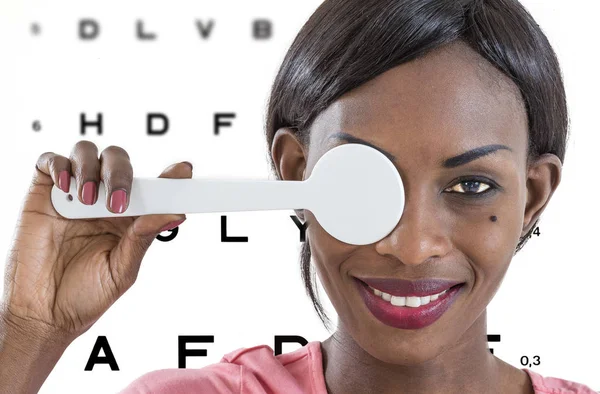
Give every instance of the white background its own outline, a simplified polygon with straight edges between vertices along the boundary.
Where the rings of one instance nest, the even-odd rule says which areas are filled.
[[[321,1],[118,1],[0,1],[0,166],[2,178],[0,252],[5,256],[11,241],[19,209],[39,155],[50,150],[67,156],[78,139],[95,141],[100,151],[111,144],[124,147],[131,157],[136,177],[155,177],[170,164],[186,159],[194,164],[194,176],[271,179],[263,134],[266,103],[272,80],[293,38]],[[215,335],[215,343],[206,345],[208,357],[187,359],[187,368],[197,368],[219,361],[222,355],[236,349],[265,343],[273,347],[273,335],[300,335],[310,341],[328,338],[305,293],[299,274],[299,231],[289,217],[294,211],[227,212],[229,236],[249,236],[249,243],[220,243],[220,213],[189,215],[173,242],[154,242],[146,255],[136,284],[87,332],[72,343],[46,381],[41,393],[102,393],[118,391],[139,376],[154,369],[177,368],[177,335]],[[598,153],[597,92],[600,87],[597,69],[597,14],[588,8],[592,1],[526,0],[522,1],[546,33],[558,55],[564,74],[571,119],[571,134],[561,183],[540,221],[541,237],[534,237],[514,259],[501,287],[488,308],[488,334],[501,334],[501,343],[489,343],[497,356],[520,369],[520,356],[540,356],[542,364],[531,368],[542,375],[560,377],[600,388],[599,362],[600,348],[600,314],[597,302],[600,261],[598,254]],[[107,336],[121,371],[111,371],[107,364],[97,365],[92,372],[83,371],[97,336]],[[161,112],[170,118],[170,131],[163,137],[146,136],[146,113]],[[79,135],[79,113],[93,120],[100,111],[104,118],[104,135]],[[100,36],[92,42],[78,40],[78,21],[90,17],[100,22]],[[252,20],[265,17],[273,22],[273,37],[263,42],[252,39]],[[213,113],[236,112],[232,126],[213,136]],[[140,43],[134,34],[137,18],[159,39]],[[194,20],[216,21],[211,39],[201,40]],[[336,316],[320,286],[329,316]],[[31,23],[39,23],[40,35],[30,34]],[[41,121],[42,131],[32,131],[34,120]],[[299,347],[292,344],[283,347],[285,353]]]

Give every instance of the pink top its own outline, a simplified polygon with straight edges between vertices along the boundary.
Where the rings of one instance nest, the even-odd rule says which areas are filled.
[[[268,394],[284,393],[289,394],[327,394],[322,366],[321,342],[313,341],[295,351],[274,356],[274,350],[266,344],[247,348],[240,348],[223,356],[219,363],[212,364],[199,369],[164,369],[150,372],[141,376],[118,394],[157,393],[164,394],[203,393]],[[528,369],[524,368],[531,378],[535,394],[599,394],[583,384],[552,377],[544,377]]]

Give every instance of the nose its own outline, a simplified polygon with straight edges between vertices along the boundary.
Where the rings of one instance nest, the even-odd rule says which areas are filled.
[[[449,234],[450,228],[444,221],[444,215],[440,203],[435,201],[435,196],[425,196],[423,192],[419,195],[410,196],[407,194],[403,213],[396,227],[385,237],[375,244],[376,251],[382,255],[393,256],[403,263],[409,265],[416,265],[446,255],[452,248],[451,238]]]

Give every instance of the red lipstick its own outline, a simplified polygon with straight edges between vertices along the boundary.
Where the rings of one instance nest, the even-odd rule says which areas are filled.
[[[413,281],[391,278],[357,278],[372,287],[394,296],[418,296],[420,297],[439,293],[463,282],[461,281],[456,281],[437,279],[425,279]]]
[[[369,311],[380,321],[386,325],[402,329],[416,329],[423,328],[432,324],[440,318],[451,306],[462,292],[465,283],[455,281],[441,280],[430,280],[408,281],[396,279],[377,279],[365,278],[366,284],[362,279],[354,278],[359,293]],[[439,295],[437,299],[418,307],[393,305],[390,301],[385,300],[379,295],[375,295],[373,290],[368,287],[367,282],[373,287],[391,296],[402,297],[424,297],[447,290],[443,295]]]

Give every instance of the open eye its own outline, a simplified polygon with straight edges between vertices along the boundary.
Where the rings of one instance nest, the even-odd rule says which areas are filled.
[[[476,196],[486,194],[490,191],[495,188],[492,182],[484,178],[473,177],[469,178],[465,178],[461,179],[456,183],[452,186],[444,190],[454,193],[464,194],[468,196]]]

